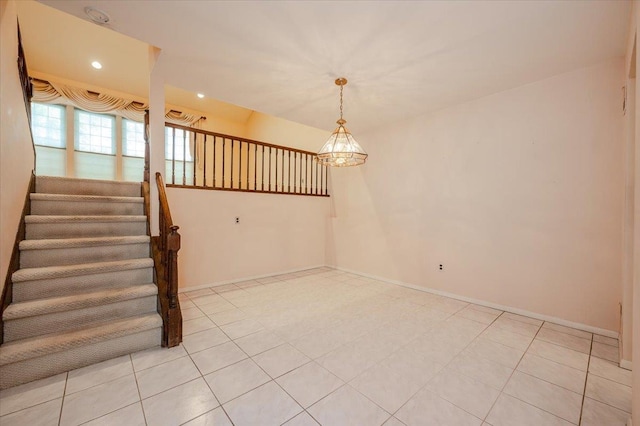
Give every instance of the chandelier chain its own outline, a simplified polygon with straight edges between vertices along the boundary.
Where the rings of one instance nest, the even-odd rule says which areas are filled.
[[[343,85],[340,85],[340,118],[342,121],[343,117]]]

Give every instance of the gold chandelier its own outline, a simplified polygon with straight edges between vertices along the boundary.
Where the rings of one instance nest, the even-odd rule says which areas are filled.
[[[338,167],[357,166],[365,163],[368,155],[356,141],[348,130],[343,125],[347,122],[343,118],[343,88],[347,83],[347,78],[339,78],[335,80],[335,84],[340,86],[340,118],[337,122],[338,126],[317,154],[317,161],[324,165]]]

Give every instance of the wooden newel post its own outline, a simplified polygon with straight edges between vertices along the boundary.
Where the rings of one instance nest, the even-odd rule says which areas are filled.
[[[171,231],[167,238],[167,250],[168,254],[167,271],[167,277],[168,285],[167,287],[169,303],[169,307],[173,309],[177,307],[178,279],[178,265],[177,263],[178,257],[177,253],[180,248],[180,241],[181,235],[177,232],[180,227],[175,225],[170,227]]]

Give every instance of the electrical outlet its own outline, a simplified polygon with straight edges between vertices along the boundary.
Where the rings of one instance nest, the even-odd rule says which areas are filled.
[[[439,270],[443,270],[443,265],[441,264],[439,264]]]
[[[238,224],[239,224],[240,220],[239,217],[236,217],[235,219],[235,223]]]

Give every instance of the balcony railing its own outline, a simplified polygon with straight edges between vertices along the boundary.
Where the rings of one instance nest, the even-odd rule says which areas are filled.
[[[173,124],[165,123],[165,149],[167,187],[173,187],[218,190],[315,196],[329,196],[327,186],[328,177],[327,168],[316,161],[315,153],[311,152],[217,133]]]

